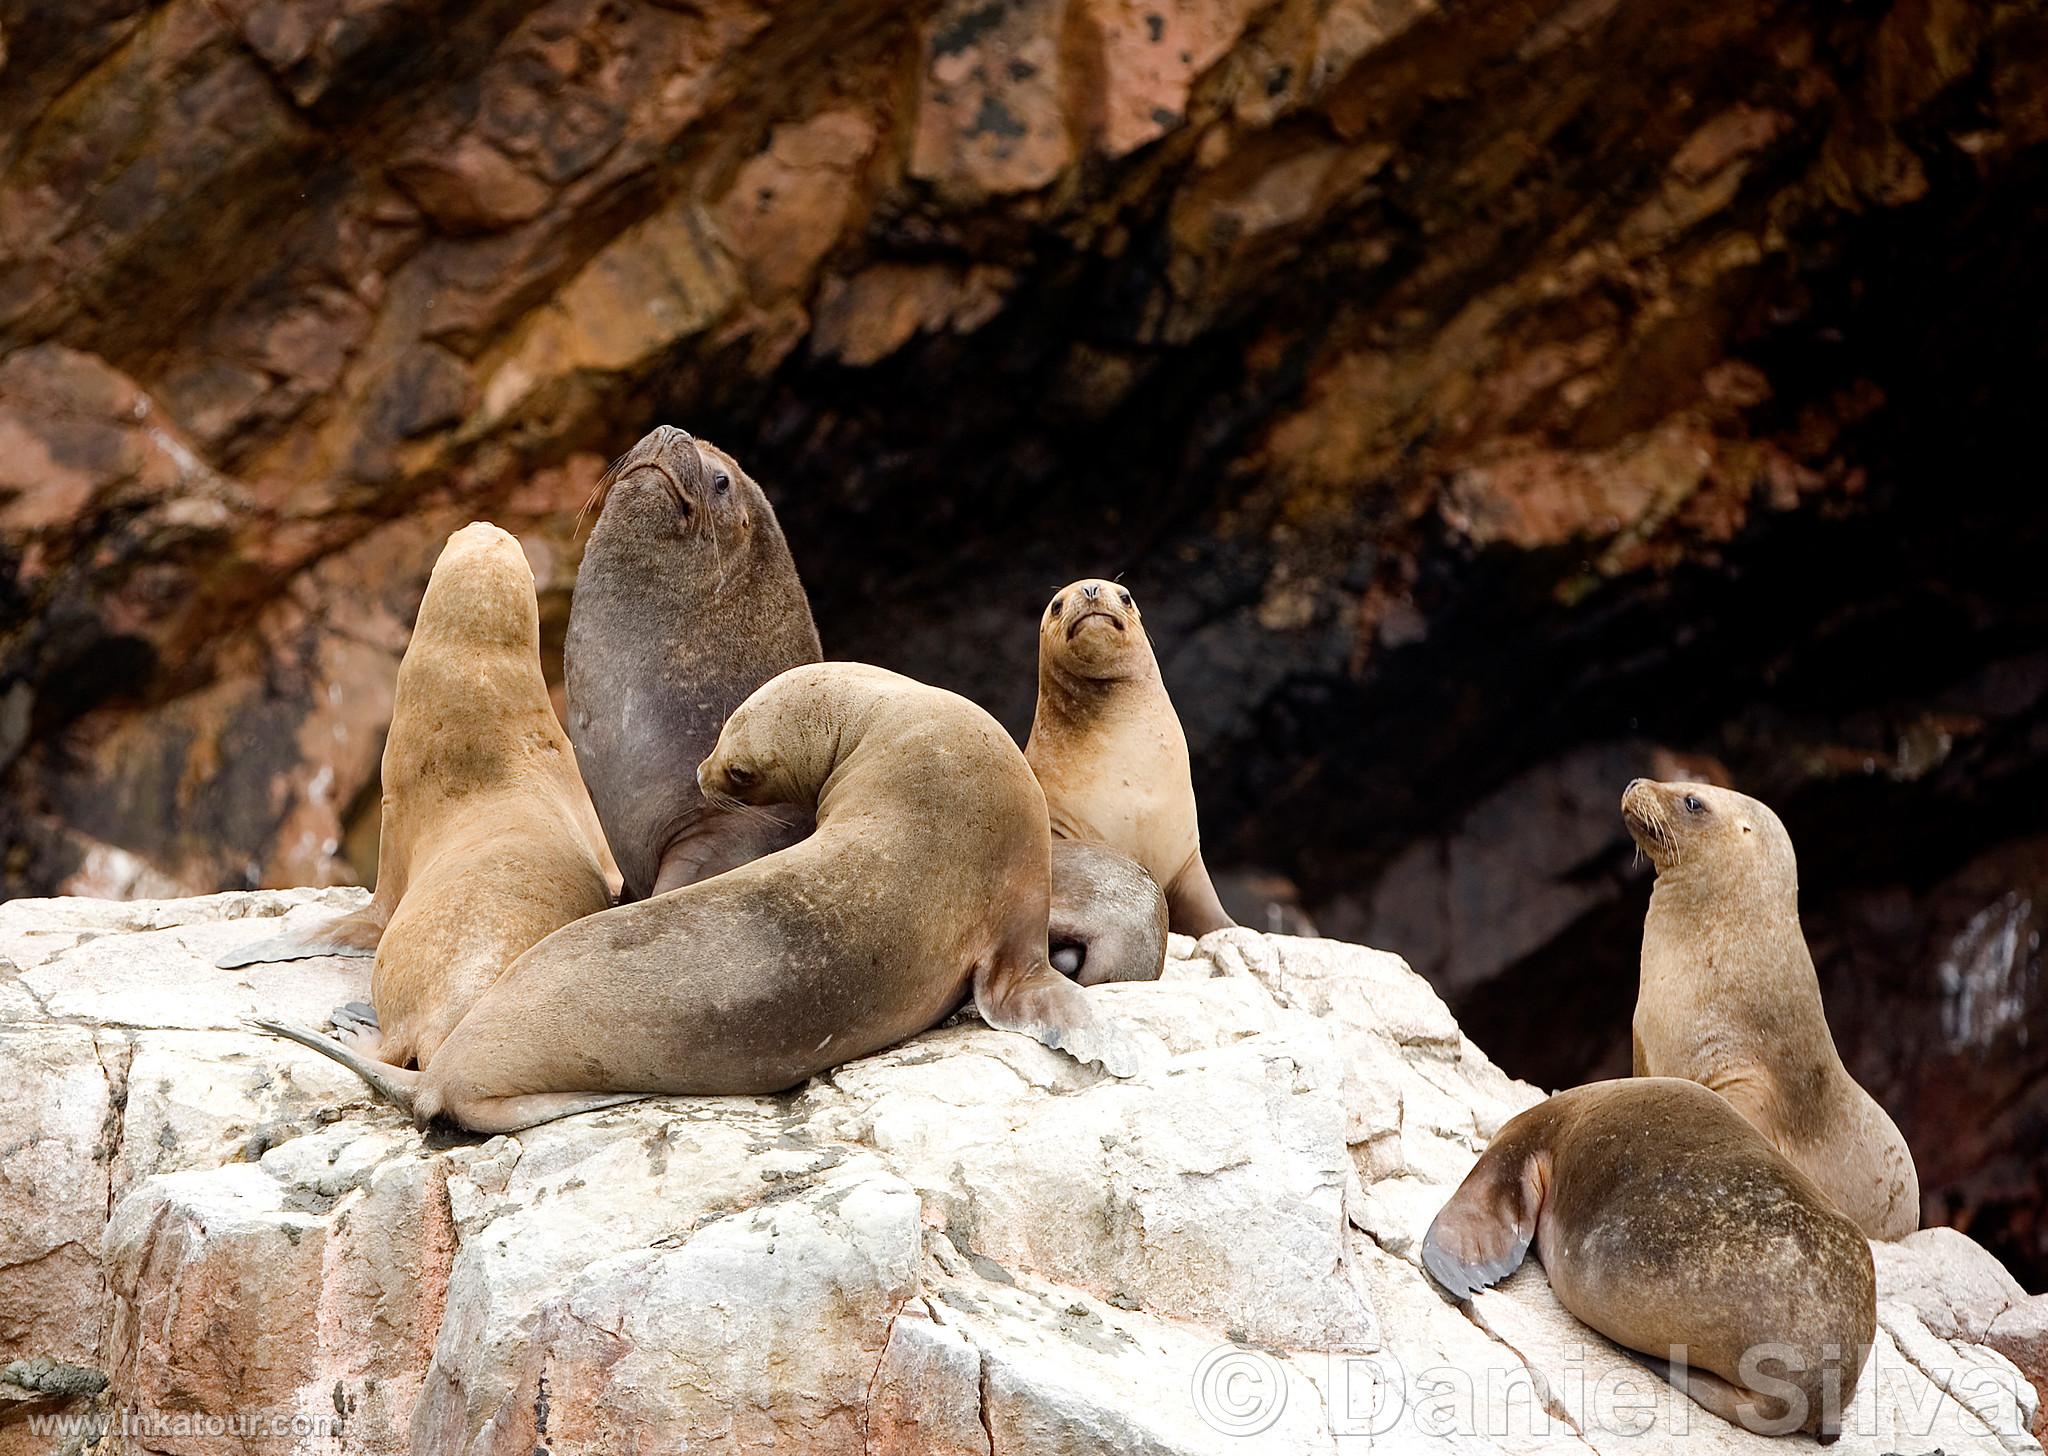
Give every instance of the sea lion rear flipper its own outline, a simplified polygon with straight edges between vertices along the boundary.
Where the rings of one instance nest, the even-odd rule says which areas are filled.
[[[1759,1435],[1780,1436],[1801,1428],[1793,1417],[1790,1403],[1784,1398],[1765,1396],[1711,1372],[1642,1352],[1632,1352],[1640,1362],[1649,1367],[1707,1411],[1736,1426]],[[1840,1437],[1839,1411],[1832,1421],[1807,1422],[1806,1429],[1815,1430],[1820,1444],[1829,1445]]]
[[[290,1040],[337,1061],[363,1078],[372,1091],[410,1115],[414,1115],[416,1095],[421,1073],[396,1067],[362,1055],[319,1032],[289,1023],[263,1018],[251,1018],[248,1023],[252,1028]]]
[[[1149,1036],[1123,1021],[1099,1016],[1080,987],[1040,960],[1022,972],[986,963],[976,969],[973,996],[982,1019],[992,1027],[1028,1035],[1083,1062],[1094,1062],[1114,1077],[1131,1077],[1162,1058],[1163,1052]]]
[[[277,962],[322,956],[374,957],[387,918],[374,902],[363,909],[319,922],[305,929],[246,944],[219,957],[214,964],[217,968],[232,969],[258,963]]]
[[[381,1026],[373,1006],[365,1002],[353,1001],[336,1008],[329,1016],[332,1037],[351,1047],[364,1056],[402,1066],[404,1058],[394,1059],[383,1055],[384,1038]]]
[[[1500,1281],[1521,1265],[1532,1242],[1548,1176],[1548,1153],[1512,1153],[1498,1145],[1485,1155],[1433,1221],[1423,1240],[1422,1261],[1432,1276],[1455,1297],[1461,1300]]]

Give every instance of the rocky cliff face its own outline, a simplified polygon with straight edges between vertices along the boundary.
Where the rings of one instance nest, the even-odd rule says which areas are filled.
[[[264,918],[308,919],[361,895],[332,889],[161,902],[19,901],[0,910],[0,1099],[10,1131],[0,1182],[0,1453],[69,1449],[34,1423],[52,1417],[103,1425],[111,1452],[236,1453],[258,1429],[284,1451],[369,1453],[637,1449],[632,1437],[658,1432],[663,1449],[891,1453],[1329,1453],[1336,1438],[1501,1453],[1623,1452],[1686,1435],[1687,1449],[1764,1456],[1785,1448],[1711,1418],[1562,1311],[1535,1264],[1463,1309],[1437,1293],[1416,1259],[1420,1234],[1498,1124],[1539,1096],[1486,1061],[1423,980],[1392,956],[1338,943],[1231,932],[1176,944],[1165,980],[1099,991],[1163,1040],[1170,1059],[1126,1083],[968,1019],[772,1099],[662,1098],[488,1140],[420,1135],[331,1061],[242,1027],[251,1011],[313,1020],[365,990],[365,963],[330,959],[221,972],[211,962]],[[2048,1378],[2048,1296],[2028,1296],[1967,1237],[1936,1229],[1878,1251],[1880,1332],[1838,1450],[2036,1453],[2037,1382]]]
[[[523,535],[558,639],[583,507],[606,461],[653,422],[679,422],[734,449],[778,500],[832,653],[869,658],[970,692],[1021,728],[1031,696],[1031,623],[1048,590],[1082,572],[1124,573],[1141,594],[1193,742],[1211,852],[1250,914],[1273,902],[1412,956],[1516,1071],[1550,1084],[1610,1068],[1625,1023],[1639,898],[1612,802],[1626,777],[1682,756],[1777,803],[1804,851],[1808,916],[1845,1055],[1897,1113],[1927,1171],[1931,1215],[1969,1224],[2048,1280],[2048,1071],[2037,919],[2048,818],[2048,511],[2032,482],[2048,237],[2048,19],[2039,3],[1943,0],[1816,6],[1756,0],[1160,0],[841,0],[779,8],[736,0],[0,0],[0,883],[11,893],[153,894],[364,879],[391,678],[432,552],[447,529],[484,515]]]

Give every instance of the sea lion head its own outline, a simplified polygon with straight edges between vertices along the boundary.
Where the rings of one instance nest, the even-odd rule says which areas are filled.
[[[708,545],[721,553],[742,545],[770,510],[761,489],[726,452],[675,427],[662,424],[638,441],[606,475],[603,519],[629,519],[635,529],[661,541]]]
[[[1633,839],[1654,864],[1661,879],[1674,874],[1703,879],[1796,884],[1796,860],[1791,840],[1778,816],[1764,803],[1732,790],[1698,782],[1660,782],[1640,778],[1630,782],[1621,799],[1622,816]]]
[[[517,539],[491,522],[473,522],[450,535],[433,568],[414,626],[414,639],[475,649],[500,648],[538,654],[538,613],[532,569]]]
[[[697,787],[707,800],[723,805],[815,804],[833,771],[859,747],[867,713],[878,699],[910,681],[885,670],[855,663],[831,662],[808,664],[786,670],[761,685],[728,717],[710,754],[697,766]]]
[[[1151,665],[1151,651],[1134,598],[1129,590],[1114,582],[1100,579],[1084,579],[1070,584],[1052,597],[1041,620],[1040,653],[1041,665],[1056,665],[1078,676],[1100,681],[1141,675]]]

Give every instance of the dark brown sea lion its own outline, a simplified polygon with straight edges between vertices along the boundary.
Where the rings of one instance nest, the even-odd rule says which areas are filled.
[[[731,712],[761,684],[785,669],[821,659],[819,639],[783,533],[761,488],[724,451],[665,425],[640,440],[615,468],[578,572],[565,645],[568,726],[578,762],[624,880],[624,898],[638,900],[707,878],[793,843],[811,827],[799,812],[787,806],[750,814],[706,803],[694,775]]]
[[[1893,1120],[1844,1068],[1826,1021],[1817,977],[1799,922],[1796,856],[1789,836],[1774,811],[1753,798],[1712,785],[1635,780],[1622,797],[1624,822],[1658,871],[1644,931],[1639,996],[1633,1020],[1635,1074],[1686,1077],[1722,1094],[1872,1238],[1891,1240],[1915,1231],[1920,1221],[1919,1184],[1911,1152]]]
[[[1836,1438],[1875,1335],[1875,1274],[1869,1246],[1855,1225],[1724,1100],[1689,1080],[1636,1078],[1595,1083],[1559,1094],[1509,1120],[1432,1224],[1423,1242],[1422,1261],[1439,1283],[1461,1300],[1507,1276],[1533,1248],[1558,1299],[1573,1315],[1617,1343],[1670,1363],[1670,1378],[1707,1410],[1762,1435],[1814,1430],[1825,1443]]]
[[[832,662],[793,669],[768,682],[735,711],[697,776],[707,799],[723,807],[794,805],[815,817],[816,831],[801,842],[706,881],[588,917],[562,929],[520,957],[455,1030],[423,1073],[396,1072],[307,1029],[260,1023],[345,1063],[423,1123],[439,1114],[477,1132],[499,1133],[648,1094],[767,1094],[931,1028],[971,995],[989,1025],[1026,1033],[1121,1076],[1138,1070],[1148,1044],[1142,1035],[1097,1015],[1089,995],[1047,963],[1050,846],[1042,795],[1019,750],[992,718],[964,698],[870,666]]]
[[[1202,861],[1196,805],[1185,736],[1164,685],[1132,594],[1114,582],[1094,579],[1075,582],[1054,595],[1042,616],[1039,639],[1039,694],[1026,754],[1046,794],[1055,839],[1097,844],[1137,861],[1165,891],[1172,931],[1198,936],[1232,926]]]
[[[336,1023],[360,1051],[394,1065],[427,1064],[442,1041],[515,957],[556,929],[607,906],[602,834],[542,677],[534,577],[517,540],[495,526],[476,522],[452,534],[435,564],[397,678],[393,717],[382,759],[382,808],[376,893],[364,910],[223,956],[222,966],[333,953],[374,953],[371,989],[374,1012],[358,1005],[337,1012]]]

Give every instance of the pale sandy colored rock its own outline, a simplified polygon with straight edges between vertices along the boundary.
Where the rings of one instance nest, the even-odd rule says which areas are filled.
[[[655,1099],[484,1141],[424,1137],[320,1057],[242,1029],[250,1009],[314,1020],[364,987],[368,963],[329,961],[215,973],[211,957],[276,920],[327,912],[359,891],[135,903],[45,902],[0,910],[0,1043],[9,1126],[45,1132],[0,1151],[0,1320],[110,1388],[58,1402],[69,1413],[257,1411],[297,1424],[274,1450],[365,1453],[639,1450],[648,1438],[701,1451],[1294,1453],[1365,1449],[1532,1453],[1645,1450],[1687,1428],[1689,1449],[1783,1452],[1700,1411],[1560,1309],[1534,1263],[1466,1310],[1443,1297],[1414,1259],[1419,1234],[1500,1123],[1540,1094],[1501,1075],[1399,959],[1339,944],[1224,932],[1197,944],[1176,937],[1164,980],[1091,992],[1157,1039],[1160,1064],[1122,1083],[968,1017],[778,1098]],[[1880,1257],[1885,1329],[1842,1451],[2035,1452],[2014,1370],[1984,1343],[2030,1313],[1960,1235],[1926,1235]],[[114,1434],[99,1449],[213,1454],[246,1449],[230,1436],[130,1439]],[[1605,1426],[1619,1380],[1634,1379],[1653,1434],[1635,1438]]]
[[[98,1230],[107,1217],[108,1181],[104,1141],[114,1118],[116,1069],[104,1067],[91,1028],[0,1026],[0,1101],[4,1101],[0,1147],[0,1350],[9,1358],[45,1357],[59,1362],[94,1364],[104,1298],[97,1254]]]
[[[1895,1243],[1873,1245],[1881,1297],[1911,1306],[1918,1320],[1939,1340],[1986,1345],[2008,1360],[2025,1376],[2032,1389],[2020,1392],[2022,1400],[2037,1395],[2028,1405],[2030,1427],[2040,1433],[2040,1392],[2048,1389],[2048,1295],[2029,1295],[1994,1256],[1960,1232],[1945,1228],[1928,1228]]]

